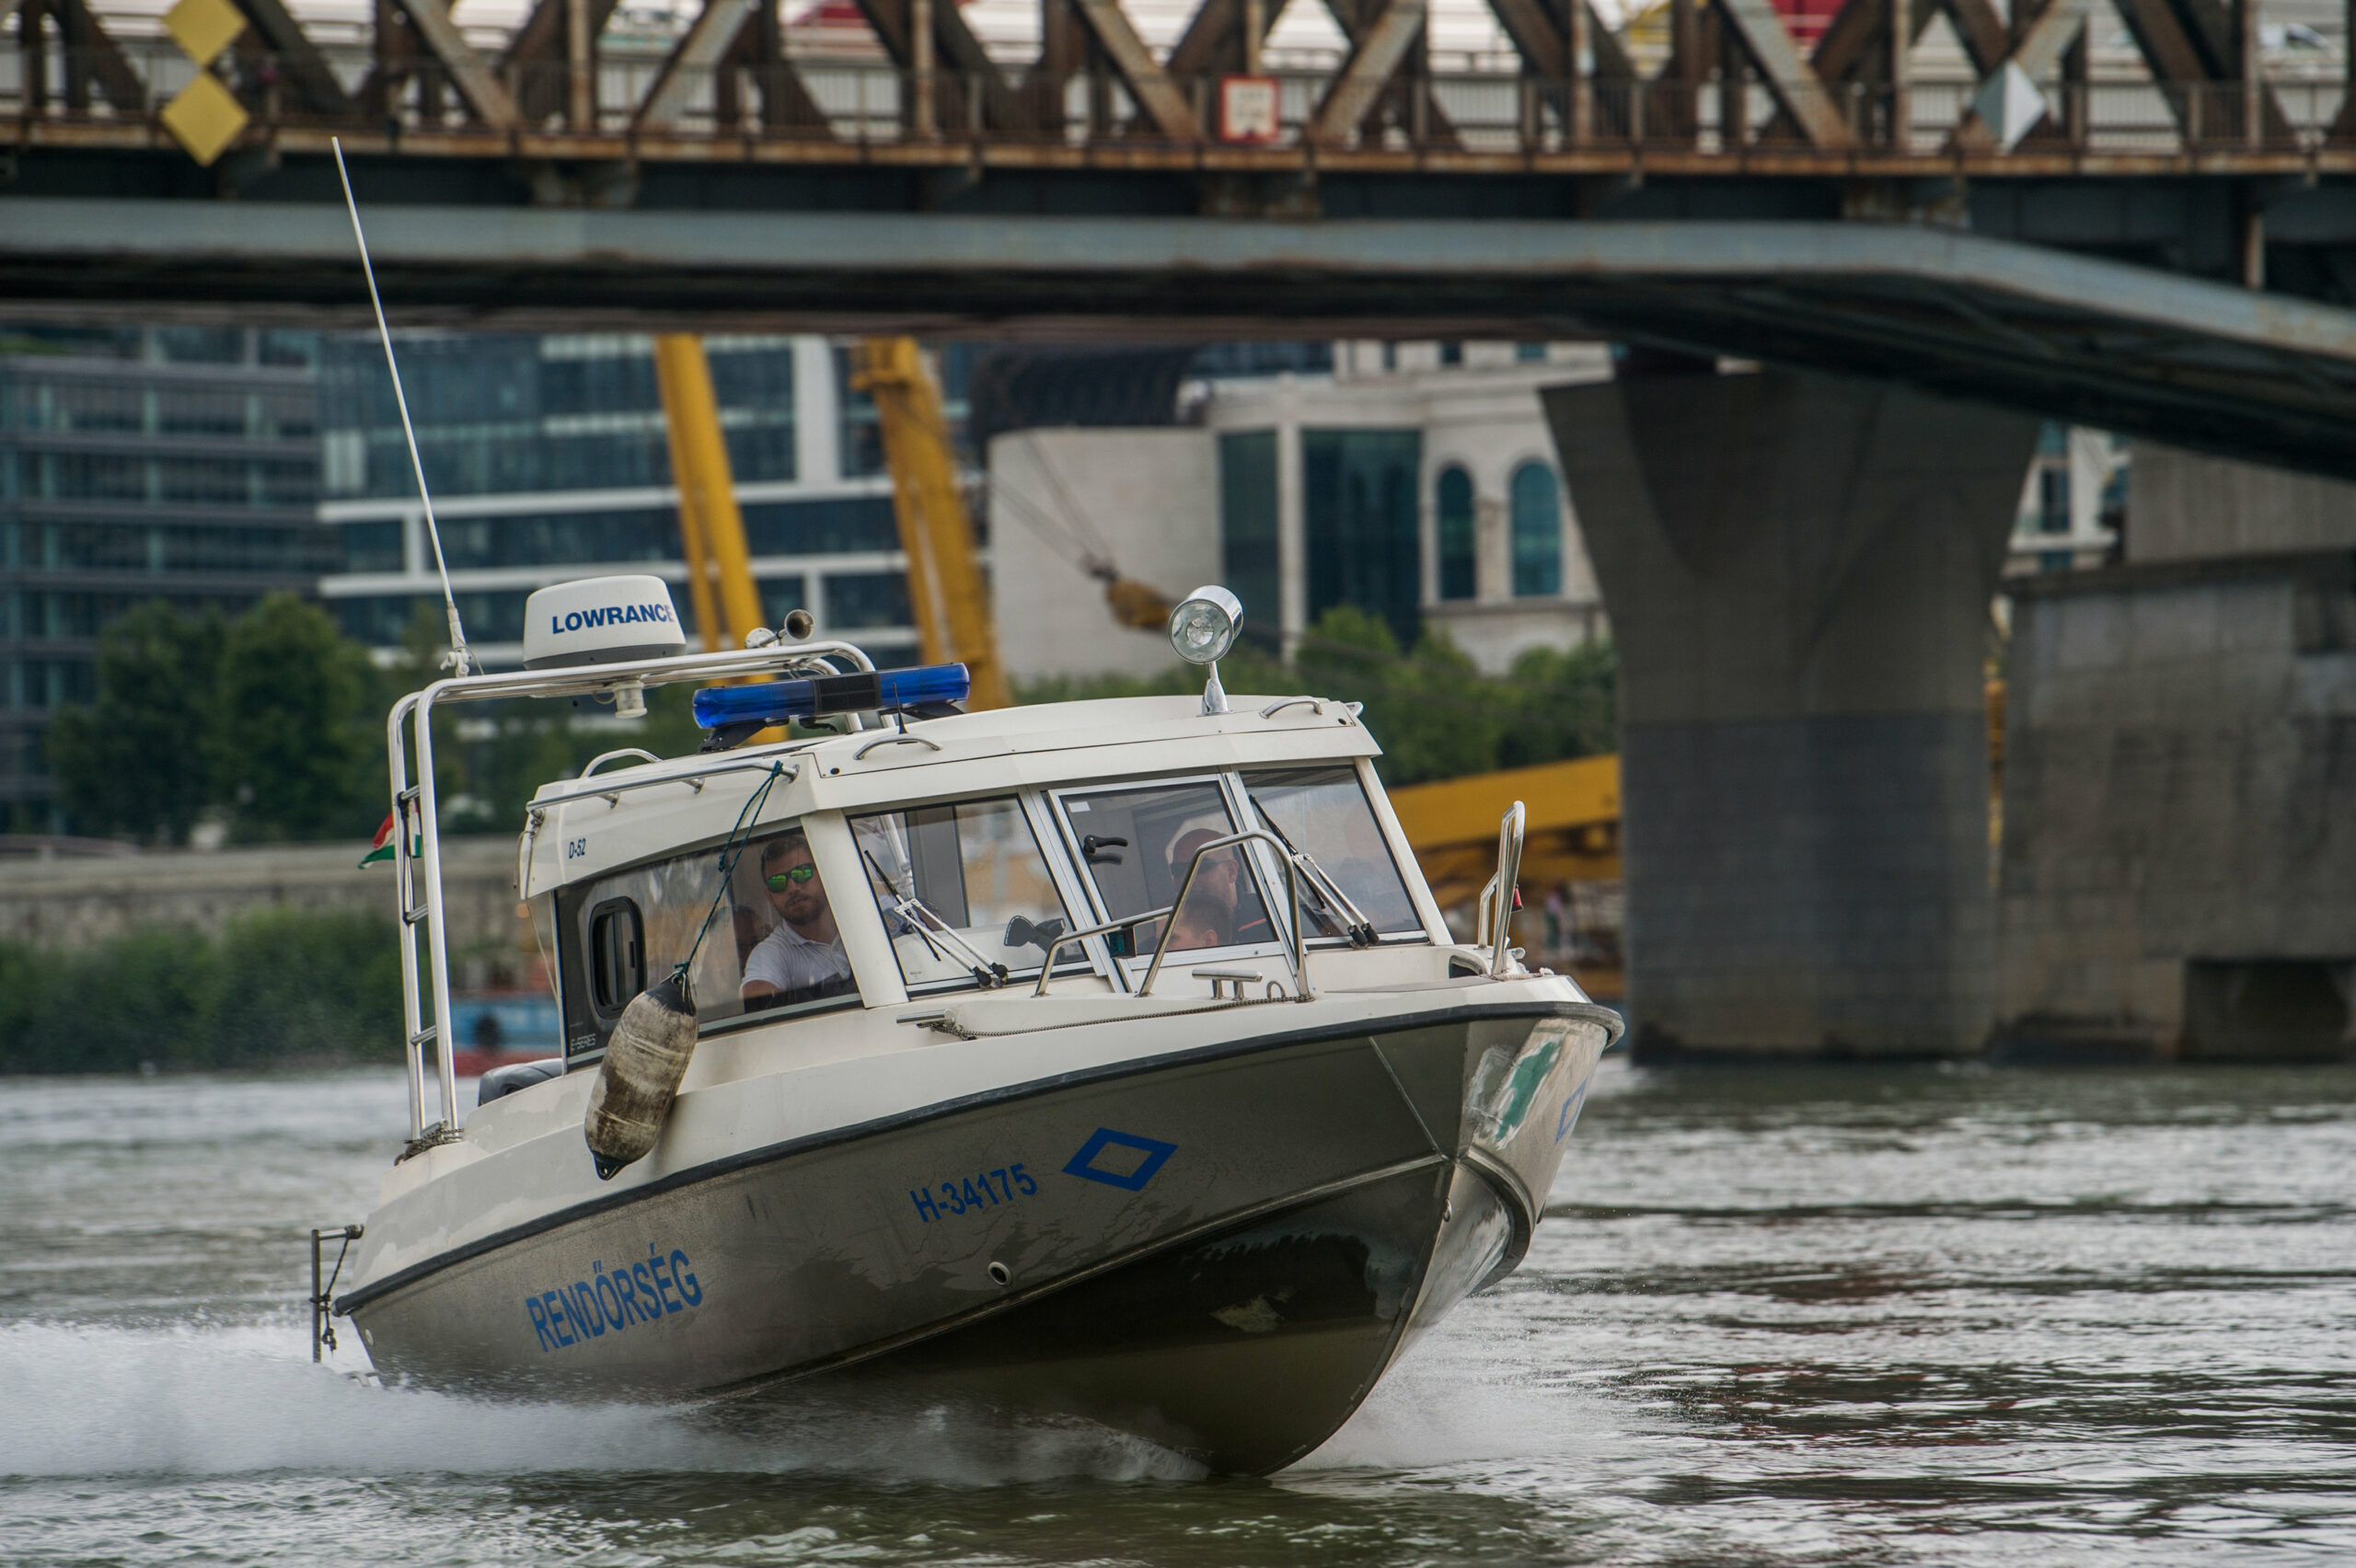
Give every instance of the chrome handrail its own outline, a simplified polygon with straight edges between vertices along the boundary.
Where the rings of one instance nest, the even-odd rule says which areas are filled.
[[[1065,932],[1053,940],[1032,996],[1035,997],[1046,995],[1048,984],[1053,973],[1056,955],[1068,944],[1092,937],[1096,937],[1166,917],[1174,912],[1175,905],[1086,928]]]
[[[937,754],[944,749],[937,743],[926,737],[911,734],[896,733],[867,742],[854,751],[852,761],[861,761],[870,752],[882,747],[907,744],[925,744]]]
[[[1310,705],[1317,717],[1324,717],[1327,703],[1331,700],[1305,696],[1280,698],[1259,710],[1259,717],[1265,721],[1288,708],[1300,705]],[[1364,706],[1360,702],[1335,703],[1342,714],[1341,721],[1345,726],[1355,723]]]
[[[1299,870],[1279,839],[1264,829],[1249,829],[1202,844],[1195,851],[1170,912],[1173,928],[1175,912],[1183,906],[1207,854],[1253,840],[1268,845],[1285,869],[1290,905],[1290,939],[1285,953],[1292,968],[1298,1001],[1314,1000],[1316,995],[1307,972],[1305,938],[1299,892]],[[1166,927],[1138,994],[1140,998],[1149,995],[1169,953],[1172,930]]]
[[[1513,903],[1525,841],[1526,808],[1518,799],[1501,817],[1497,870],[1495,876],[1496,909],[1490,972],[1491,977],[1504,977],[1513,971],[1510,928]]]
[[[773,755],[768,760],[757,760],[740,757],[687,773],[673,774],[653,778],[617,781],[596,787],[536,797],[527,803],[527,821],[537,822],[549,808],[572,801],[598,798],[609,799],[622,792],[682,783],[699,794],[710,778],[737,770],[767,774],[777,763]],[[787,767],[780,782],[791,783],[799,776],[800,759]]]
[[[653,752],[638,747],[622,747],[602,753],[591,759],[577,777],[583,778],[588,778],[607,762],[625,757],[636,757],[650,763],[660,763],[663,759]]]

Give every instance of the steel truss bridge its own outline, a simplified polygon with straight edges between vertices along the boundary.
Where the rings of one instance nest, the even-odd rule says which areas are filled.
[[[1009,63],[984,46],[953,0],[855,0],[871,36],[833,58],[791,49],[778,7],[762,0],[711,0],[666,52],[606,40],[618,0],[539,0],[498,50],[485,52],[438,0],[376,0],[375,26],[309,33],[281,0],[228,0],[247,27],[230,47],[226,75],[251,118],[243,146],[304,151],[335,130],[422,156],[929,167],[978,160],[983,167],[1287,174],[1316,169],[1477,174],[1764,174],[1888,178],[2219,173],[2294,175],[2356,168],[2356,107],[2344,76],[2270,79],[2256,40],[2257,6],[2208,0],[2115,0],[2142,66],[2125,77],[2090,66],[2095,0],[2024,0],[2011,18],[1991,0],[1853,0],[1805,51],[1768,0],[1672,0],[1665,60],[1650,73],[1587,0],[1487,0],[1512,53],[1484,69],[1438,70],[1427,40],[1428,0],[1322,0],[1348,47],[1326,70],[1264,70],[1262,49],[1288,0],[1205,0],[1170,48],[1149,49],[1117,0],[1040,0],[1036,58]],[[143,15],[110,18],[83,0],[15,0],[14,66],[0,82],[20,147],[133,149],[152,144],[156,113],[198,70],[183,47]],[[1238,128],[1219,90],[1223,78],[1262,75],[1276,87],[1272,118]],[[1915,46],[1936,17],[1949,22],[1968,70],[1918,76]],[[2017,74],[2038,92],[2016,124],[1992,123],[1976,87]]]
[[[1612,31],[1587,0],[1486,0],[1511,48],[1444,70],[1426,0],[1322,0],[1346,47],[1315,69],[1264,52],[1288,0],[1204,0],[1174,39],[1149,45],[1117,0],[1040,0],[1034,44],[985,47],[953,0],[860,0],[857,47],[806,48],[772,0],[711,0],[676,39],[652,48],[614,32],[615,0],[537,0],[511,34],[465,30],[439,0],[377,0],[368,25],[300,21],[282,0],[223,0],[209,67],[147,17],[103,13],[87,0],[19,0],[0,53],[0,311],[357,321],[361,294],[327,146],[341,137],[371,220],[389,305],[406,320],[479,324],[782,325],[1102,337],[1588,335],[1900,379],[2208,448],[2356,476],[2356,97],[2344,72],[2297,75],[2263,57],[2253,0],[1852,0],[1805,49],[1767,0],[1673,0],[1657,44]],[[2133,45],[2124,69],[2093,46],[2114,10]],[[1921,43],[1937,17],[1956,47]]]

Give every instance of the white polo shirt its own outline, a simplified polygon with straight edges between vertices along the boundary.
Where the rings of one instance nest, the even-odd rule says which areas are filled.
[[[803,937],[788,922],[781,921],[747,956],[744,968],[745,983],[762,982],[787,992],[808,987],[851,973],[847,954],[841,941],[819,942]]]

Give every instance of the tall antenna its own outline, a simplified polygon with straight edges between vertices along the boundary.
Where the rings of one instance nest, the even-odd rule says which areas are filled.
[[[454,595],[417,443],[357,208],[339,138],[331,136],[331,144],[386,358],[444,593],[452,647],[449,661],[456,675],[465,676],[470,669],[470,656]]]

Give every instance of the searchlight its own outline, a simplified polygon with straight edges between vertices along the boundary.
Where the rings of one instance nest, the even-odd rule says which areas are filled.
[[[1218,584],[1200,586],[1173,608],[1169,622],[1169,639],[1173,649],[1185,662],[1208,666],[1202,711],[1207,715],[1229,712],[1229,704],[1218,675],[1217,662],[1231,649],[1240,629],[1243,608],[1234,594]]]

